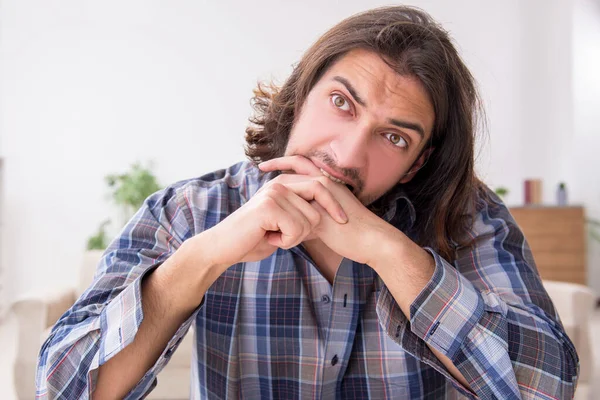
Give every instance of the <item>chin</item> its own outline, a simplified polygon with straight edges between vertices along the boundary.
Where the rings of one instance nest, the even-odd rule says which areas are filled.
[[[364,195],[358,194],[360,195],[356,196],[359,201],[364,205],[368,207],[374,203],[382,197],[381,195],[370,195],[366,194]]]

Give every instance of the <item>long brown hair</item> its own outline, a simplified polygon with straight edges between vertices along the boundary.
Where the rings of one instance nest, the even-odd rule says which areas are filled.
[[[354,15],[342,21],[323,35],[308,49],[283,86],[258,84],[252,102],[255,112],[246,131],[246,155],[256,163],[284,155],[290,131],[310,91],[328,68],[343,55],[354,49],[365,49],[376,52],[399,75],[417,77],[427,92],[435,110],[435,120],[431,137],[426,147],[434,148],[424,165],[409,183],[401,185],[415,207],[417,218],[414,229],[416,241],[423,246],[431,246],[447,259],[454,258],[454,243],[463,243],[467,240],[466,233],[475,211],[475,203],[481,184],[474,173],[474,151],[478,117],[483,112],[474,79],[456,51],[447,32],[422,10],[404,6],[395,6],[374,9]]]

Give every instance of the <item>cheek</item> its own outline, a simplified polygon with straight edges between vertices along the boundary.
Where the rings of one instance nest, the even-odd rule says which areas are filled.
[[[402,160],[398,158],[382,157],[380,152],[377,154],[371,154],[370,159],[368,176],[366,180],[367,184],[367,190],[383,194],[397,184],[408,168]]]
[[[292,129],[288,149],[292,152],[311,150],[330,140],[336,126],[335,122],[331,116],[320,107],[312,107],[308,103],[306,108],[302,113]]]

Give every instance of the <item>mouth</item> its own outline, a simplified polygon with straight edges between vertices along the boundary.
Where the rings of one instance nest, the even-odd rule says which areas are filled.
[[[353,186],[331,175],[324,170],[320,168],[320,172],[334,182],[339,183],[344,185],[352,192],[354,192],[354,190]]]

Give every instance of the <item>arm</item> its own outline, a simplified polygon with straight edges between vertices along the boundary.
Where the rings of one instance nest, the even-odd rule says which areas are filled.
[[[380,257],[380,264],[374,263],[372,266],[381,278],[405,316],[410,317],[411,305],[431,280],[436,266],[432,255],[413,242],[400,231],[392,229],[382,242]],[[430,344],[426,342],[429,348],[441,362],[455,379],[468,389],[472,390],[467,381],[450,358]]]
[[[464,395],[473,397],[472,392],[481,398],[573,398],[579,368],[577,355],[543,286],[525,238],[502,202],[490,192],[490,200],[480,199],[480,208],[471,228],[469,244],[457,249],[453,265],[443,259],[433,249],[421,249],[400,231],[367,209],[342,184],[331,190],[349,216],[348,224],[341,225],[333,222],[318,204],[312,204],[321,213],[322,219],[315,231],[324,244],[336,253],[354,261],[370,265],[384,282],[377,304],[377,313],[390,338],[398,343],[404,350],[441,373]],[[320,175],[317,168],[293,157],[281,157],[261,166],[262,170],[291,170],[299,174]]]
[[[395,255],[373,264],[385,284],[378,303],[378,310],[391,337],[416,356],[450,378],[454,377],[464,385],[463,378],[471,390],[481,398],[572,398],[575,390],[578,371],[578,358],[573,345],[566,335],[551,301],[543,287],[525,238],[503,204],[492,200],[484,205],[473,225],[473,240],[469,245],[458,249],[454,266],[429,249],[426,257],[403,239],[386,242],[385,248]],[[433,264],[431,280],[418,274],[422,270],[430,271]],[[404,276],[406,280],[397,279],[396,276]]]
[[[212,264],[200,255],[208,254],[207,231],[183,243],[181,247],[158,268],[145,276],[141,283],[143,319],[132,343],[99,367],[96,388],[93,394],[93,399],[103,399],[124,398],[156,363],[172,337],[198,306],[209,287],[226,268]]]
[[[289,188],[278,183],[276,177],[243,204],[241,198],[232,200],[236,193],[226,182],[191,184],[178,191],[172,188],[151,197],[105,253],[94,283],[65,315],[57,323],[41,350],[36,380],[39,397],[91,397],[93,391],[96,398],[122,396],[128,393],[127,398],[141,398],[155,386],[157,375],[165,365],[194,320],[204,293],[230,265],[240,262],[260,260],[272,254],[278,247],[290,248],[302,241],[319,221],[319,214],[310,206],[309,201],[318,201],[341,223],[345,222],[341,207],[324,185],[312,179],[298,178]]]
[[[150,334],[163,338],[166,332],[173,332],[173,327],[178,321],[175,334],[171,334],[167,340],[157,340],[148,354],[143,357],[138,356],[126,369],[122,369],[120,379],[114,382],[114,388],[119,389],[118,384],[126,384],[131,388],[137,384],[130,397],[139,398],[154,386],[156,374],[168,363],[168,354],[174,350],[187,331],[193,318],[193,308],[176,312],[172,309],[173,315],[163,332],[151,332],[154,308],[165,307],[173,308],[173,303],[159,306],[153,302],[164,278],[159,274],[152,273],[179,261],[187,259],[187,246],[181,246],[187,237],[176,232],[175,227],[183,227],[191,233],[186,216],[189,212],[177,199],[173,189],[152,196],[128,224],[104,254],[93,284],[72,307],[58,321],[41,349],[36,376],[37,396],[43,398],[67,397],[71,398],[90,397],[96,387],[100,368],[108,365],[107,369],[102,368],[101,374],[105,377],[118,354],[136,340],[144,323],[140,343]],[[143,379],[132,382],[142,366],[151,365]],[[120,392],[122,397],[128,392]]]

